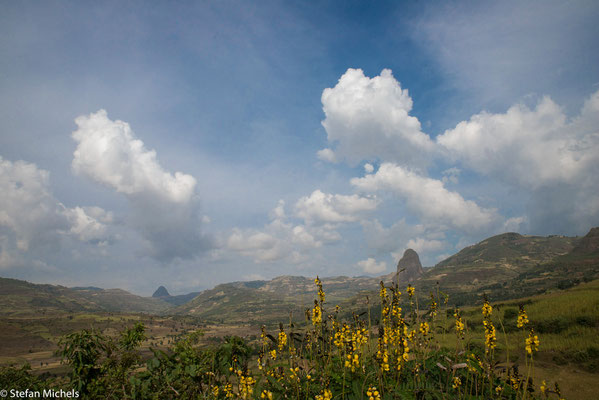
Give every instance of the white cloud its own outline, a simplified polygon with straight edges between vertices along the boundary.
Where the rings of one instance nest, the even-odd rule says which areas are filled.
[[[405,248],[405,244],[412,236],[423,234],[425,230],[424,225],[410,225],[403,219],[399,220],[387,228],[382,225],[378,219],[370,221],[365,220],[361,222],[365,240],[369,248],[386,253],[395,252]]]
[[[159,164],[154,150],[147,150],[141,140],[137,139],[127,123],[119,120],[111,121],[104,109],[86,116],[79,116],[75,121],[78,126],[77,130],[72,134],[72,138],[78,143],[72,163],[73,170],[77,173],[86,176],[95,181],[106,185],[126,195],[147,194],[162,198],[173,203],[186,203],[190,201],[195,189],[196,181],[191,175],[177,172],[173,175],[165,171]]]
[[[336,156],[334,152],[329,148],[325,148],[318,151],[317,152],[317,157],[322,160],[325,161],[332,163],[337,163],[338,161]]]
[[[372,173],[374,170],[374,166],[372,164],[368,163],[367,162],[364,166],[364,169],[366,173]]]
[[[179,172],[172,174],[168,172],[158,163],[155,151],[146,149],[142,141],[137,138],[127,123],[119,120],[113,121],[108,118],[106,111],[102,110],[86,116],[80,116],[75,121],[79,128],[71,135],[77,144],[72,163],[73,170],[77,173],[124,194],[130,201],[132,209],[129,222],[145,239],[147,247],[147,254],[162,262],[170,262],[176,259],[191,259],[212,245],[210,239],[201,234],[198,200],[195,194],[196,180],[190,175]]]
[[[523,105],[512,106],[506,113],[500,114],[481,113],[473,116],[467,121],[460,122],[454,129],[448,130],[437,138],[437,142],[446,149],[453,158],[462,162],[481,174],[494,176],[508,183],[535,189],[544,185],[570,181],[585,172],[599,161],[599,134],[597,122],[599,113],[599,92],[596,92],[586,103],[579,117],[569,123],[563,111],[547,96],[532,110]]]
[[[65,209],[65,214],[71,225],[69,233],[79,238],[80,240],[88,242],[94,242],[101,241],[107,237],[107,224],[111,224],[113,221],[113,214],[98,207],[77,207],[69,209]]]
[[[525,222],[514,225],[515,220],[510,222],[512,229],[525,227],[529,221],[531,230],[536,232],[580,234],[599,222],[599,123],[599,90],[586,100],[578,116],[569,120],[563,110],[548,97],[543,98],[533,110],[521,104],[513,106],[505,113],[498,114],[482,113],[473,116],[437,138],[439,145],[443,147],[450,157],[486,177],[498,180],[505,184],[523,191],[531,197]]]
[[[295,215],[305,220],[308,224],[352,222],[357,221],[360,217],[362,213],[375,210],[377,206],[378,202],[375,198],[352,195],[326,194],[319,190],[315,190],[310,196],[301,197],[295,204]]]
[[[368,259],[360,261],[356,264],[365,272],[371,274],[378,274],[386,271],[387,267],[386,262],[382,261],[378,263],[376,261],[374,258],[368,258]]]
[[[360,190],[368,192],[385,191],[390,191],[400,196],[405,200],[408,207],[427,221],[433,221],[439,224],[445,224],[464,231],[485,229],[492,225],[498,218],[495,210],[482,208],[471,200],[466,200],[458,193],[447,190],[441,181],[421,176],[414,172],[392,163],[383,163],[375,174],[369,174],[362,178],[353,178],[350,183]]]
[[[419,253],[423,253],[436,252],[444,249],[448,245],[443,241],[434,239],[430,239],[419,237],[414,239],[410,239],[407,243],[406,248],[410,248],[414,250]]]
[[[243,231],[235,227],[232,232],[227,241],[227,247],[232,250],[236,251],[246,256],[253,257],[257,262],[262,261],[271,261],[279,259],[283,257],[285,248],[284,243],[273,236],[266,233],[253,230]]]
[[[109,239],[106,224],[112,223],[112,215],[97,207],[83,207],[67,208],[52,195],[49,186],[49,172],[39,168],[34,164],[23,161],[11,162],[0,157],[0,221],[0,264],[5,268],[18,265],[20,255],[43,247],[48,251],[58,252],[63,238],[72,237],[85,242],[97,242]]]
[[[417,118],[409,115],[413,105],[412,100],[407,91],[402,89],[399,83],[388,69],[383,70],[379,76],[372,78],[366,77],[361,69],[348,69],[334,88],[326,88],[322,94],[323,111],[327,117],[322,123],[327,133],[328,142],[336,144],[334,154],[337,160],[344,159],[353,165],[363,160],[379,159],[414,165],[425,165],[426,161],[423,155],[432,150],[434,146],[428,135],[422,132],[420,123]],[[334,151],[325,149],[318,153],[320,158],[332,156]]]
[[[283,200],[280,200],[277,205],[270,213],[271,221],[262,230],[234,228],[226,241],[226,247],[244,256],[252,258],[256,263],[271,262],[285,259],[293,263],[299,263],[308,260],[301,254],[322,246],[323,242],[320,236],[324,236],[324,240],[331,239],[325,235],[330,234],[332,227],[322,228],[313,230],[303,225],[295,225],[287,220]]]
[[[458,184],[459,180],[459,176],[461,172],[460,168],[455,167],[451,167],[443,171],[442,174],[443,175],[442,180],[443,183],[446,184],[449,182],[453,184]]]

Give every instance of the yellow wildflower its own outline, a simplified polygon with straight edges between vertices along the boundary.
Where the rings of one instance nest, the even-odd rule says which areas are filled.
[[[414,286],[408,285],[406,290],[410,298],[413,297],[415,290]]]
[[[322,310],[320,306],[316,300],[315,299],[315,304],[313,309],[312,312],[312,322],[314,326],[315,326],[319,325],[322,321]]]
[[[261,394],[261,398],[264,399],[272,400],[273,398],[273,393],[269,391],[265,390],[263,390]]]
[[[370,386],[367,391],[366,393],[368,397],[368,400],[379,400],[381,399],[380,394],[375,386]]]
[[[455,389],[459,388],[461,385],[461,379],[458,377],[454,377],[453,380],[452,388]]]
[[[328,389],[324,389],[321,395],[316,395],[315,398],[317,400],[328,400],[332,399],[332,392]]]
[[[490,317],[492,313],[492,307],[488,302],[486,299],[485,301],[482,308],[482,313],[485,318]]]
[[[283,351],[283,350],[287,343],[287,336],[281,326],[281,329],[278,335],[278,347],[279,351]]]
[[[540,343],[537,335],[535,335],[533,330],[531,330],[528,337],[525,342],[526,343],[526,347],[525,347],[528,354],[531,355],[535,352],[539,350],[538,349]]]
[[[517,327],[520,328],[524,327],[525,325],[529,323],[529,321],[526,312],[522,306],[520,308],[518,317],[517,322]]]
[[[494,326],[490,321],[484,320],[483,319],[483,324],[485,328],[485,341],[486,351],[487,351],[496,347],[496,330]]]
[[[540,391],[545,395],[547,389],[547,385],[545,380],[543,380],[540,387]]]
[[[420,333],[424,336],[426,336],[428,335],[430,331],[430,327],[428,323],[426,322],[422,322],[419,329]]]

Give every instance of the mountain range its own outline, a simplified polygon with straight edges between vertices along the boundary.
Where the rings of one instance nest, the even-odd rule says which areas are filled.
[[[506,233],[494,236],[466,248],[430,268],[423,269],[415,251],[408,249],[398,264],[396,272],[378,277],[350,277],[342,276],[321,278],[329,307],[339,304],[345,309],[358,311],[365,308],[366,304],[376,305],[378,298],[378,284],[381,280],[389,284],[395,280],[401,286],[411,283],[424,298],[431,292],[441,292],[450,296],[452,304],[475,304],[481,301],[483,294],[492,300],[516,298],[569,287],[581,282],[599,278],[599,228],[593,228],[585,237],[570,237],[555,235],[545,237]],[[136,312],[156,314],[187,315],[214,322],[243,323],[251,322],[264,323],[303,318],[304,309],[312,306],[316,293],[314,279],[300,276],[282,276],[269,280],[224,283],[207,290],[172,297],[164,287],[158,288],[152,297],[137,296],[120,289],[104,289],[93,287],[68,288],[54,285],[39,285],[12,279],[0,278],[0,315],[11,316],[30,313],[75,312]]]

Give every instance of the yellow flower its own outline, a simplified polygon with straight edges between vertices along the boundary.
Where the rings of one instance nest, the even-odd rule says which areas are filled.
[[[454,377],[453,380],[452,388],[455,389],[459,388],[461,385],[461,379],[458,377]]]
[[[380,281],[380,296],[383,301],[386,301],[387,299],[387,291],[384,285],[383,281]]]
[[[543,394],[545,394],[545,393],[547,389],[547,385],[545,380],[543,380],[541,384],[540,389]]]
[[[276,360],[277,356],[277,354],[276,349],[274,349],[270,351],[270,355],[273,360]]]
[[[424,336],[427,336],[430,331],[430,327],[428,323],[426,322],[422,322],[419,329],[420,333]]]
[[[488,302],[486,299],[485,301],[482,308],[482,313],[485,318],[490,317],[492,313],[492,307]]]
[[[524,327],[525,325],[529,323],[529,321],[526,312],[523,308],[524,307],[520,307],[519,313],[517,321],[517,327],[520,328]]]
[[[531,330],[529,334],[529,337],[525,340],[526,345],[525,347],[528,354],[531,355],[535,352],[539,350],[538,349],[540,342],[537,335],[535,335],[533,330]]]
[[[413,297],[415,290],[414,286],[408,285],[406,290],[409,296],[409,297]]]
[[[217,386],[212,386],[212,392],[213,396],[218,397],[219,391],[219,387]]]
[[[265,390],[263,390],[261,394],[261,398],[264,399],[272,400],[273,398],[273,393],[269,391]]]
[[[315,303],[314,307],[312,311],[312,322],[314,326],[315,326],[319,325],[322,321],[322,310],[320,306],[316,300],[313,302]]]
[[[368,400],[379,400],[381,399],[380,394],[375,386],[370,386],[367,391],[366,393],[368,397]]]
[[[487,351],[496,347],[496,330],[494,326],[490,321],[484,320],[483,319],[483,324],[485,328],[485,341],[486,351]]]
[[[321,395],[316,395],[315,398],[317,400],[328,400],[332,399],[332,392],[328,389],[324,389]]]
[[[462,337],[464,336],[465,326],[461,318],[459,309],[456,309],[454,316],[456,318],[455,327],[456,333],[458,337]]]
[[[496,394],[498,395],[503,391],[503,387],[499,386],[498,385],[495,389]]]
[[[278,347],[279,351],[283,351],[283,350],[287,343],[287,336],[283,330],[282,327],[278,335]]]

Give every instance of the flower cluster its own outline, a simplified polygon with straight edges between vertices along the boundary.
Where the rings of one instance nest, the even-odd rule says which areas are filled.
[[[517,327],[520,328],[524,327],[525,325],[529,323],[529,321],[526,312],[521,304],[519,307],[519,313],[517,321]]]
[[[533,330],[531,330],[527,339],[526,337],[525,344],[526,344],[525,348],[528,354],[531,355],[535,352],[539,350],[538,349],[540,343],[539,339],[537,335],[535,335]]]
[[[379,400],[381,399],[380,394],[376,387],[374,386],[370,386],[367,391],[366,394],[368,396],[368,400]]]

